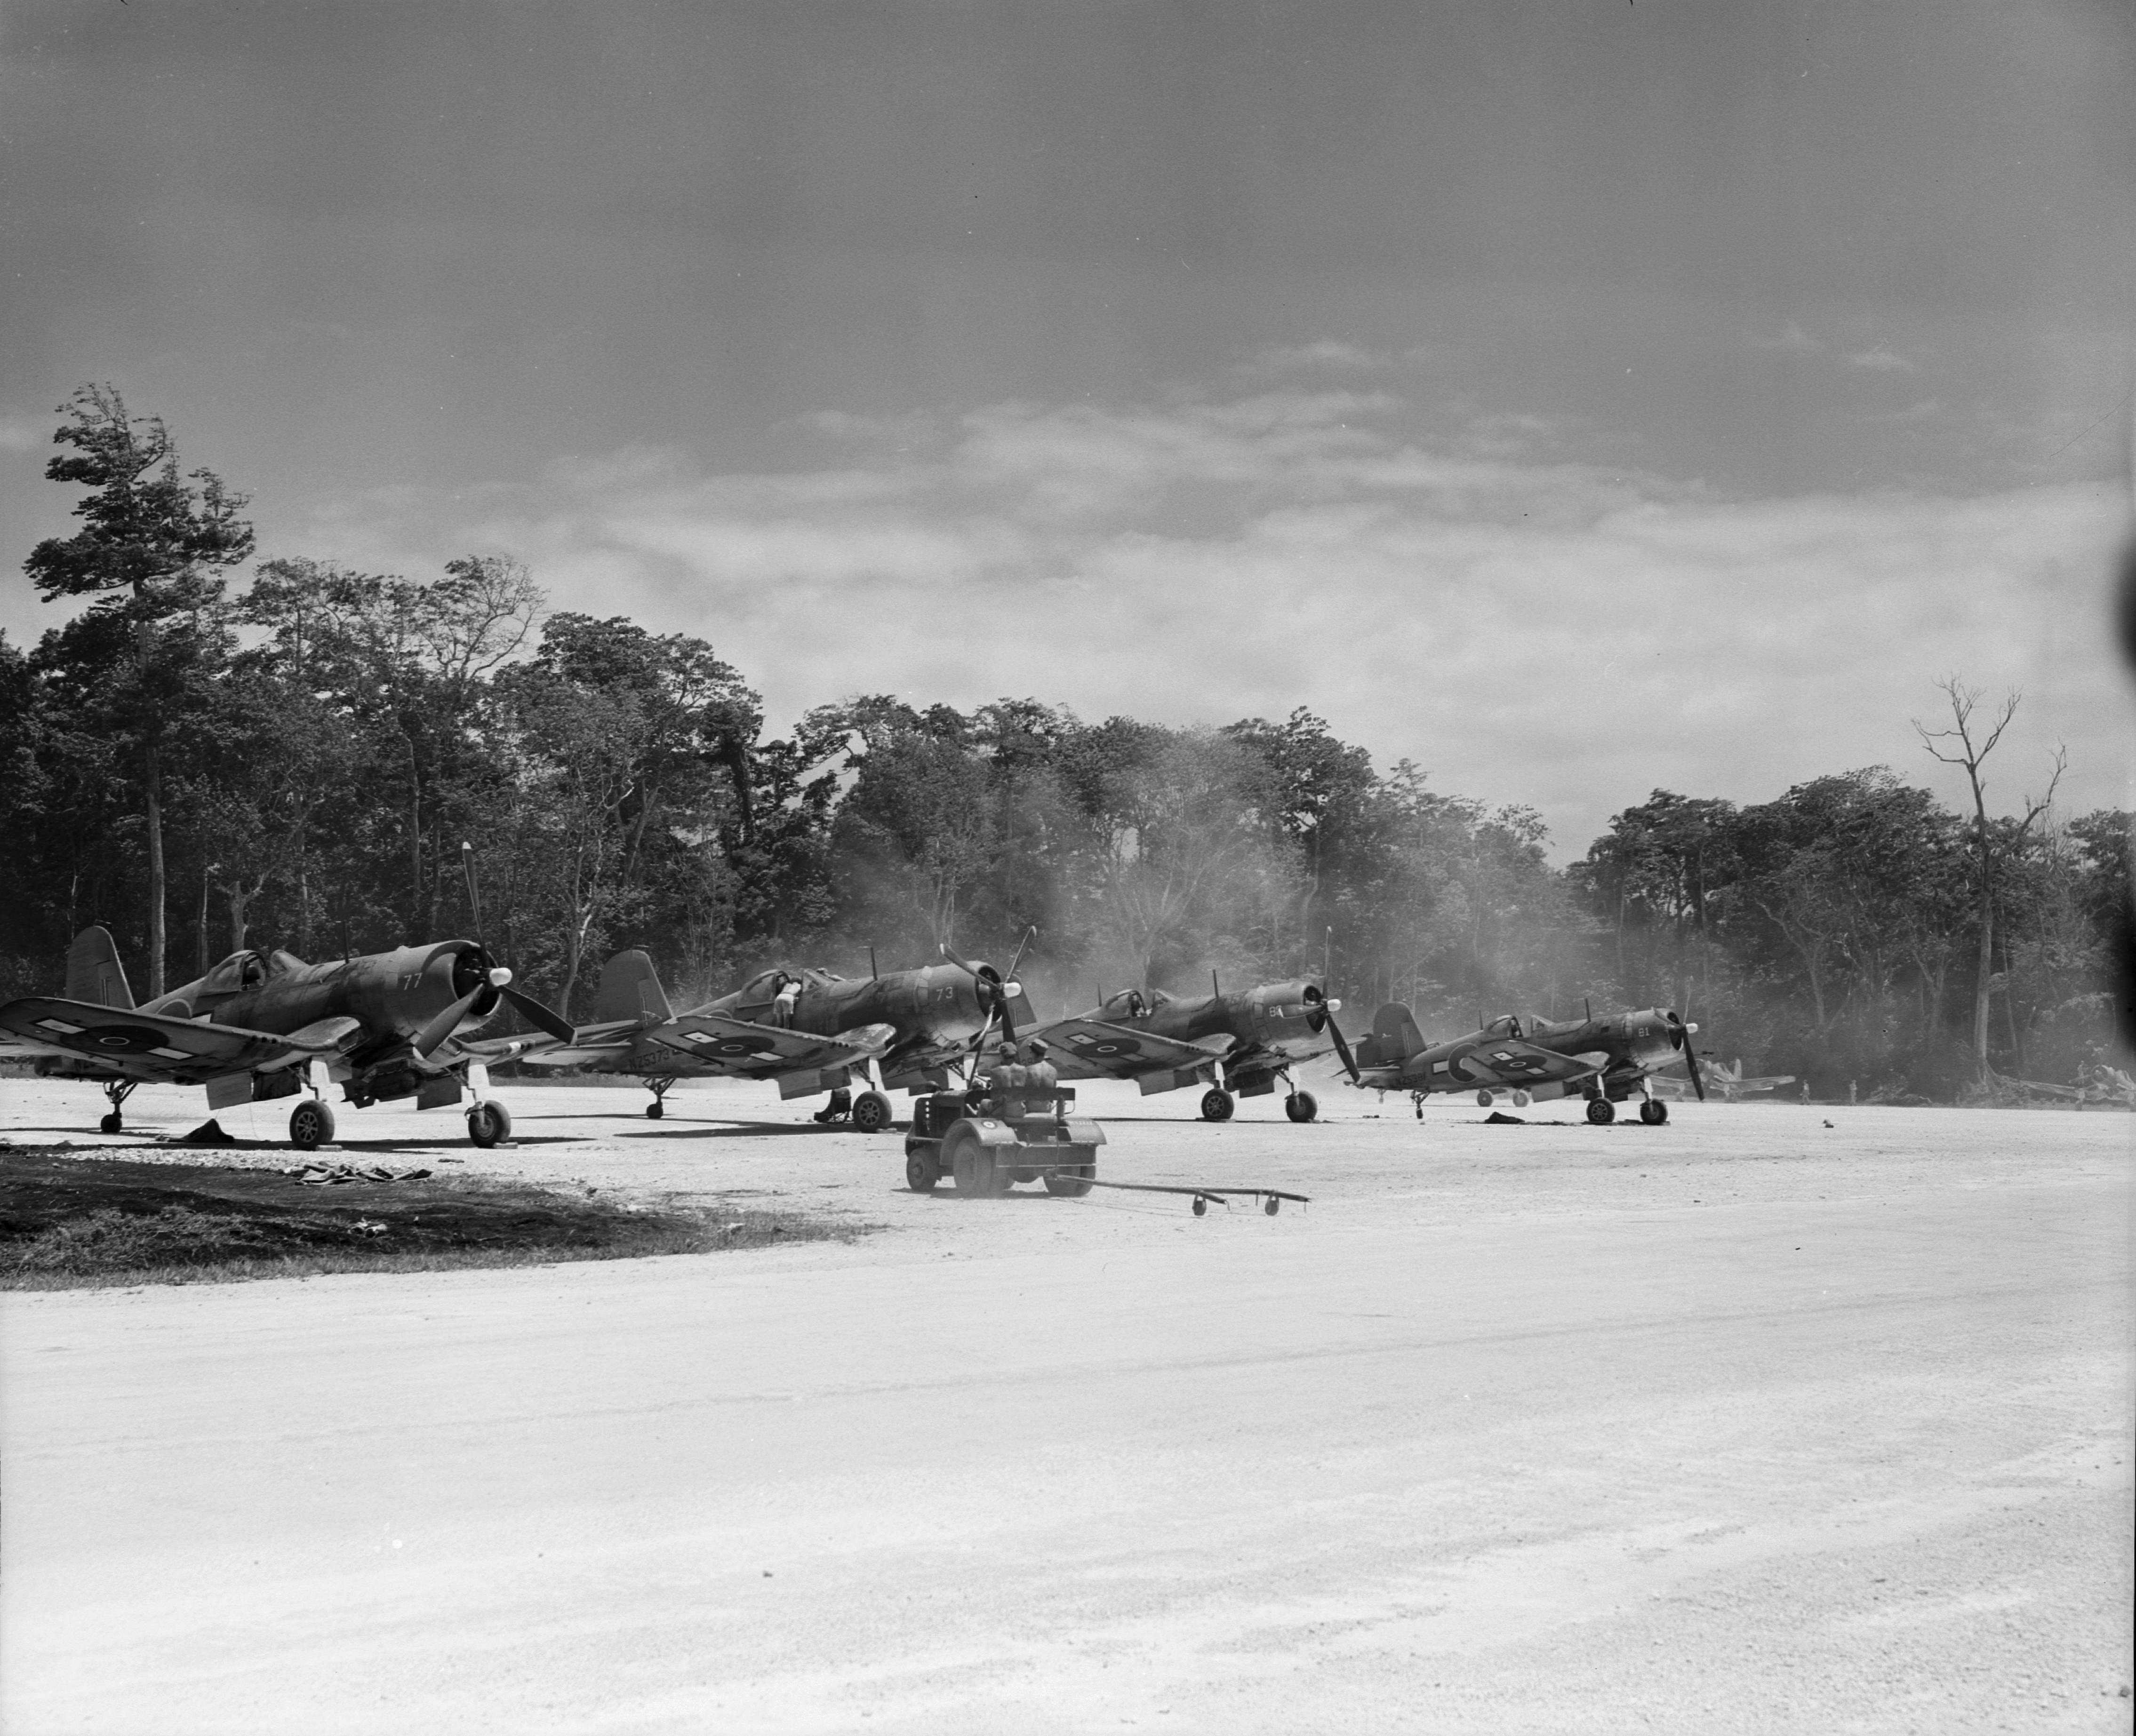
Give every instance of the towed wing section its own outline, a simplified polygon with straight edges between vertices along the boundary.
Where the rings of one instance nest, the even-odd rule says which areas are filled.
[[[362,1027],[355,1019],[332,1018],[287,1035],[143,1013],[129,1008],[59,999],[26,998],[0,1006],[0,1029],[47,1052],[86,1062],[132,1078],[192,1084],[234,1073],[274,1069],[318,1055],[342,1052],[361,1036]]]
[[[1074,1017],[1028,1034],[1047,1042],[1056,1071],[1063,1079],[1105,1078],[1130,1079],[1155,1074],[1190,1073],[1199,1078],[1218,1056],[1207,1049],[1148,1031],[1136,1030],[1096,1020]]]
[[[644,1038],[687,1056],[713,1073],[759,1079],[810,1069],[828,1069],[857,1064],[881,1051],[881,1045],[854,1043],[712,1013],[685,1013],[643,1032]]]
[[[1481,1043],[1451,1060],[1449,1070],[1464,1085],[1494,1085],[1517,1088],[1547,1082],[1567,1081],[1588,1077],[1601,1071],[1607,1056],[1569,1056],[1520,1040],[1500,1039]]]

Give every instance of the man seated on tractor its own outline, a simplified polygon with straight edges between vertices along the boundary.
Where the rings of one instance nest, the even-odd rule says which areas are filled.
[[[1022,1113],[1021,1093],[1027,1082],[1027,1069],[1017,1060],[1017,1049],[1014,1041],[1005,1040],[998,1045],[996,1064],[986,1074],[987,1091],[993,1115],[1011,1119]]]
[[[1030,1060],[1024,1069],[1027,1096],[1023,1103],[1026,1114],[1051,1114],[1055,1107],[1053,1094],[1058,1084],[1057,1071],[1047,1058],[1048,1046],[1042,1040],[1032,1039],[1027,1046]]]

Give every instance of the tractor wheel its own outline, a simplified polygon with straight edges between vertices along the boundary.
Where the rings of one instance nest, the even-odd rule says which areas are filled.
[[[915,1193],[926,1194],[933,1192],[941,1178],[941,1171],[934,1154],[923,1147],[910,1150],[906,1159],[905,1171],[909,1188]]]
[[[1663,1124],[1668,1120],[1668,1105],[1658,1099],[1648,1099],[1642,1103],[1639,1112],[1641,1122],[1648,1125],[1653,1126]]]
[[[1211,1088],[1201,1099],[1200,1112],[1203,1119],[1220,1123],[1231,1118],[1236,1103],[1229,1093],[1220,1088]]]
[[[289,1141],[299,1149],[310,1150],[333,1141],[334,1132],[334,1117],[329,1106],[315,1099],[308,1099],[297,1105],[291,1113],[289,1124]]]
[[[1603,1125],[1613,1122],[1615,1117],[1615,1105],[1606,1098],[1599,1096],[1589,1101],[1586,1111],[1587,1118],[1592,1124]]]
[[[486,1149],[493,1147],[510,1137],[511,1127],[509,1114],[502,1103],[491,1100],[477,1103],[467,1116],[468,1137],[477,1147]]]
[[[998,1191],[995,1161],[992,1152],[969,1136],[959,1142],[951,1157],[951,1173],[955,1190],[961,1195],[972,1198],[989,1197]]]
[[[1068,1198],[1086,1197],[1091,1190],[1095,1163],[1085,1163],[1076,1166],[1074,1174],[1049,1173],[1043,1177],[1043,1185],[1049,1194]]]
[[[853,1102],[851,1116],[852,1123],[857,1131],[871,1134],[881,1131],[889,1126],[892,1119],[892,1107],[887,1097],[871,1090],[862,1093]]]
[[[664,1113],[664,1107],[661,1101],[656,1099],[646,1107],[644,1113],[647,1118],[655,1120],[662,1119]]]
[[[1313,1122],[1317,1117],[1317,1100],[1311,1093],[1301,1090],[1292,1094],[1286,1101],[1286,1114],[1293,1122],[1301,1123]]]

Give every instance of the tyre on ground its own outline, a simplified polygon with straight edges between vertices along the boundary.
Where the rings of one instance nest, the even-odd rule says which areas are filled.
[[[905,1171],[909,1188],[914,1192],[925,1194],[932,1192],[941,1179],[941,1170],[934,1151],[925,1146],[908,1144]]]
[[[949,1168],[955,1190],[960,1195],[974,1198],[990,1196],[997,1191],[996,1166],[993,1152],[973,1137],[968,1136],[959,1140],[954,1151],[949,1153]]]
[[[333,1141],[334,1132],[334,1118],[330,1106],[315,1099],[308,1099],[296,1105],[291,1113],[289,1126],[290,1142],[300,1149],[310,1150]]]
[[[1071,1173],[1062,1170],[1047,1173],[1042,1180],[1047,1193],[1058,1196],[1073,1198],[1085,1197],[1091,1191],[1095,1167],[1095,1162],[1075,1165]]]
[[[1303,1123],[1313,1121],[1317,1116],[1317,1100],[1311,1093],[1301,1090],[1293,1093],[1286,1101],[1286,1114],[1293,1122]]]
[[[1211,1088],[1201,1099],[1200,1112],[1202,1118],[1211,1122],[1224,1122],[1231,1118],[1235,1108],[1235,1100],[1228,1092],[1220,1088]]]
[[[476,1147],[486,1149],[493,1147],[510,1137],[511,1123],[508,1113],[502,1103],[493,1101],[478,1102],[468,1113],[467,1123],[469,1139]]]
[[[881,1093],[871,1090],[863,1093],[854,1100],[851,1113],[852,1123],[856,1129],[865,1133],[877,1132],[888,1127],[892,1120],[892,1107],[888,1098]]]
[[[1614,1120],[1616,1106],[1606,1098],[1599,1096],[1590,1100],[1587,1106],[1586,1117],[1590,1123],[1598,1125],[1608,1124]]]

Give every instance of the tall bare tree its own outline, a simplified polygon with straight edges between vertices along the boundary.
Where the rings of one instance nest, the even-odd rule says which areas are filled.
[[[2008,691],[1977,739],[1976,712],[1982,694],[1953,674],[1935,683],[1950,706],[1952,727],[1932,731],[1917,719],[1914,725],[1929,754],[1943,762],[1964,769],[1973,801],[1978,941],[1973,1041],[1975,1067],[1984,1079],[1988,1072],[1988,1040],[1993,982],[1993,942],[1999,861],[1984,802],[1985,785],[1981,769],[2017,713],[2022,696],[2016,689]],[[2066,762],[2066,753],[2058,749],[2046,793],[2036,801],[2026,797],[2022,817],[2015,824],[2007,841],[2009,850],[2019,849],[2036,822],[2047,812]]]

